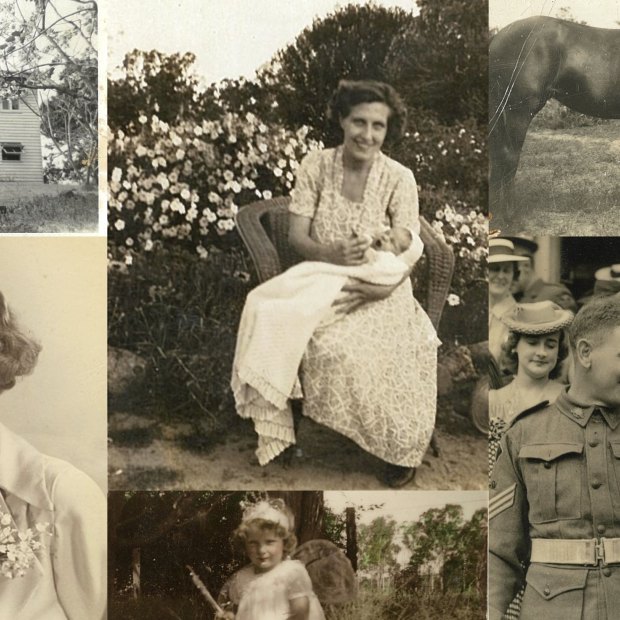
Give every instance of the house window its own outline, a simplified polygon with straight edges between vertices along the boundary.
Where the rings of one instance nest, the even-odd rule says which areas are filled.
[[[2,157],[2,161],[21,161],[21,158],[24,147],[21,143],[7,143],[1,143]]]
[[[19,110],[19,100],[17,99],[3,99],[2,102],[2,110],[4,111]]]

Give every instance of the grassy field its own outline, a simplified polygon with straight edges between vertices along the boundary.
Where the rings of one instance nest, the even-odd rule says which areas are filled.
[[[611,121],[600,125],[556,130],[544,129],[533,125],[526,139],[516,180],[516,200],[522,215],[518,228],[523,231],[543,235],[620,235],[620,220],[617,215],[620,204],[620,185],[618,181],[618,168],[620,164],[620,121]]]
[[[357,601],[325,609],[326,620],[410,620],[414,618],[418,620],[480,620],[485,617],[484,602],[464,594],[436,591],[432,592],[382,591],[361,589]],[[149,617],[161,620],[210,620],[213,615],[207,604],[197,595],[174,598],[167,596],[144,596],[137,600],[129,598],[114,597],[110,598],[109,620],[141,620]]]
[[[98,224],[98,195],[96,189],[86,189],[77,185],[62,185],[42,184],[26,187],[11,183],[0,183],[0,233],[73,233],[96,232]]]

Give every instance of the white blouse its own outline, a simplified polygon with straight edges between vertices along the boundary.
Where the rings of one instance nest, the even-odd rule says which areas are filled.
[[[7,578],[0,575],[0,618],[13,618],[21,620],[100,620],[106,616],[106,507],[105,496],[90,478],[67,462],[41,454],[35,448],[0,424],[0,512],[8,512],[14,522],[10,525],[20,531],[45,523],[49,524],[53,536],[43,536],[44,549],[37,553],[37,560],[24,577]]]

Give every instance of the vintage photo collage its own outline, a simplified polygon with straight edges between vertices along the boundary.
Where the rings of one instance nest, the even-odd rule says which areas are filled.
[[[164,620],[490,620],[613,620],[620,613],[620,0],[347,0],[220,2],[212,0],[0,0],[0,618],[23,620],[159,619]]]

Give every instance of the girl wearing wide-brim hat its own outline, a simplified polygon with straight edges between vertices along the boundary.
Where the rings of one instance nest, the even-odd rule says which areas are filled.
[[[569,326],[573,319],[573,314],[551,301],[543,301],[533,303],[517,304],[501,317],[509,331],[508,338],[502,347],[501,364],[514,372],[515,376],[511,383],[500,389],[489,392],[490,417],[509,423],[521,412],[545,400],[554,401],[562,388],[562,384],[554,379],[560,374],[560,363],[569,355],[564,329]]]
[[[517,265],[522,262],[528,261],[528,257],[518,256],[515,252],[514,246],[511,240],[499,237],[489,240],[489,350],[495,361],[499,362],[502,344],[506,340],[508,333],[508,328],[501,320],[502,315],[518,304],[511,293],[511,287],[518,274]]]

